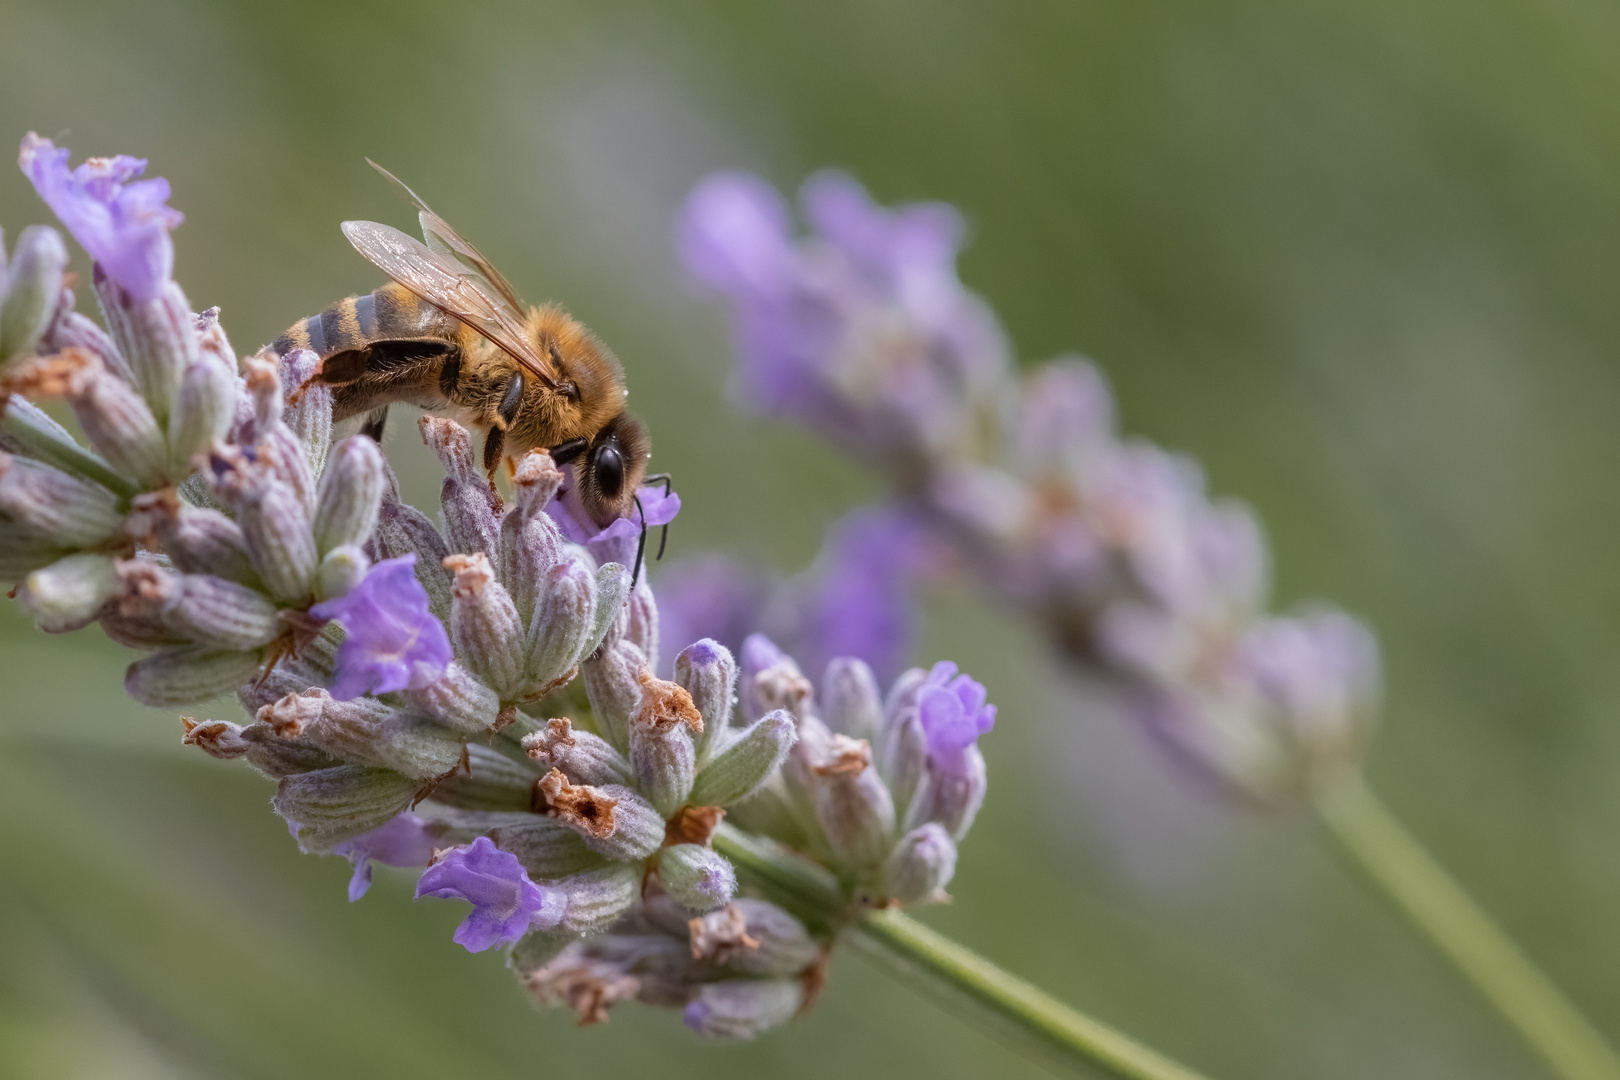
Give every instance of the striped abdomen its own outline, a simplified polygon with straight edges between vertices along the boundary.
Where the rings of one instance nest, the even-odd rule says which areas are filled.
[[[369,294],[340,300],[320,313],[293,324],[271,346],[280,355],[299,348],[310,349],[324,360],[338,353],[362,350],[383,341],[420,339],[455,340],[462,325],[440,309],[423,301],[401,285],[390,283]]]
[[[397,400],[433,409],[454,397],[459,377],[464,326],[437,307],[422,300],[395,282],[366,295],[339,300],[320,313],[293,324],[270,347],[282,356],[295,349],[310,349],[322,359],[321,379],[334,387],[334,420],[375,411]]]

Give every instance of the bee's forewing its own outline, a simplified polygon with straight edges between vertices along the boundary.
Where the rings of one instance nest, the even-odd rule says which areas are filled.
[[[343,232],[361,255],[415,295],[451,314],[501,348],[549,386],[557,385],[548,365],[525,338],[521,315],[498,297],[490,295],[488,283],[476,282],[456,259],[434,251],[398,229],[370,221],[351,221],[342,223]]]
[[[408,186],[388,170],[368,158],[367,162],[385,178],[396,186],[419,211],[419,219],[429,248],[447,255],[461,263],[464,269],[480,277],[520,318],[525,306],[509,282],[489,261],[481,252],[438,215]]]

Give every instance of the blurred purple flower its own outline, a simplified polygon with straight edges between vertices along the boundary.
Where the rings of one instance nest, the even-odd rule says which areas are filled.
[[[926,737],[930,761],[939,772],[964,776],[969,766],[967,750],[976,744],[978,737],[994,728],[997,707],[987,703],[986,687],[964,674],[959,674],[957,665],[947,660],[935,664],[917,693],[919,719]]]
[[[376,563],[356,587],[344,596],[312,606],[309,613],[317,619],[334,619],[342,624],[347,634],[336,655],[336,675],[330,691],[334,699],[345,701],[368,693],[381,694],[407,689],[422,689],[438,679],[454,657],[443,624],[430,612],[428,595],[414,574],[415,553]]]
[[[961,286],[953,264],[964,232],[959,215],[943,204],[921,204],[890,210],[876,205],[854,179],[839,173],[818,173],[805,184],[801,202],[815,235],[798,242],[787,203],[760,177],[725,171],[706,178],[691,193],[678,220],[676,244],[693,277],[731,299],[743,394],[755,407],[792,416],[868,448],[911,452],[923,446],[941,450],[964,435],[970,396],[1006,373],[1008,356],[1004,335],[986,305]]]
[[[75,169],[68,170],[69,151],[31,132],[22,140],[18,164],[47,204],[89,254],[94,262],[138,303],[152,299],[171,276],[174,250],[168,232],[183,222],[183,214],[165,205],[171,191],[166,179],[134,180],[144,172],[147,161],[123,155],[88,159]]]
[[[372,861],[395,867],[427,866],[434,850],[434,837],[428,822],[412,813],[403,812],[382,826],[334,848],[332,852],[349,858],[354,868],[348,892],[350,902],[357,901],[365,895],[372,883]]]
[[[421,874],[415,896],[466,900],[474,906],[472,912],[458,927],[452,939],[472,953],[519,940],[532,929],[555,928],[565,912],[568,901],[561,891],[534,885],[516,857],[496,847],[488,837],[479,836],[468,846],[454,849]]]
[[[853,656],[868,662],[881,682],[888,683],[899,673],[910,650],[914,614],[910,590],[921,560],[921,548],[928,538],[904,513],[882,509],[862,509],[850,515],[832,529],[818,562],[801,588],[803,599],[792,640],[808,671],[819,674],[833,657]]]
[[[1357,619],[1335,610],[1312,610],[1298,616],[1265,618],[1250,626],[1238,646],[1236,660],[1239,670],[1296,738],[1318,750],[1339,750],[1356,738],[1376,710],[1380,687],[1380,665],[1376,637]]]
[[[705,638],[713,639],[737,655],[746,636],[759,627],[772,587],[763,573],[739,561],[716,552],[679,561],[663,570],[656,579],[661,641],[671,644],[696,642]]]

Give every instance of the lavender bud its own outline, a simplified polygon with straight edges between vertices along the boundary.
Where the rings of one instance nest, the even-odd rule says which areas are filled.
[[[693,738],[697,761],[701,766],[715,749],[724,742],[735,698],[736,664],[729,650],[711,639],[705,638],[683,650],[676,658],[674,665],[674,681],[686,689],[703,720],[703,728]]]
[[[378,520],[379,509],[386,483],[386,466],[377,444],[362,434],[345,439],[334,446],[324,474],[321,478],[313,524],[317,549],[323,554],[345,544],[362,545],[370,538]]]
[[[462,662],[488,682],[503,700],[514,700],[521,687],[522,659],[522,633],[516,610],[505,588],[495,580],[490,560],[481,552],[469,555],[449,555],[444,564],[455,575],[450,629],[452,641]]]
[[[16,597],[34,617],[39,628],[48,632],[61,632],[80,628],[91,622],[117,589],[117,580],[113,560],[105,555],[82,553],[67,556],[26,576]]]
[[[215,322],[203,337],[210,347],[200,351],[198,359],[189,365],[182,374],[174,418],[170,421],[167,451],[168,475],[182,478],[189,473],[194,458],[228,435],[234,419],[239,393],[239,382],[233,356],[219,357],[214,350],[212,338],[223,340],[223,333]]]
[[[944,888],[953,877],[957,858],[957,847],[942,825],[931,821],[907,833],[898,843],[886,862],[883,871],[883,887],[888,897],[906,905],[944,900]]]
[[[267,591],[278,600],[296,605],[310,598],[319,561],[304,503],[293,489],[273,478],[265,478],[263,484],[247,494],[239,503],[238,518],[254,566]]]
[[[341,763],[319,749],[275,734],[268,724],[256,723],[244,728],[233,723],[209,720],[199,723],[188,717],[181,717],[185,732],[183,744],[197,746],[214,757],[228,759],[245,756],[249,764],[268,777],[276,779],[296,774],[337,767]]]
[[[138,301],[104,274],[98,264],[94,274],[94,283],[109,329],[121,355],[127,362],[135,384],[160,426],[166,426],[177,395],[182,373],[197,358],[197,336],[188,303],[178,285],[168,280],[152,300]]]
[[[623,640],[605,647],[580,665],[585,685],[600,731],[617,749],[628,749],[629,718],[640,698],[640,676],[647,666],[644,656],[635,645]]]
[[[149,486],[159,483],[167,471],[167,443],[151,409],[124,381],[109,373],[91,354],[73,351],[40,363],[62,370],[68,399],[82,428],[95,450],[120,474],[133,477]]]
[[[79,478],[91,481],[123,495],[132,494],[135,486],[127,478],[121,477],[92,453],[85,450],[67,430],[19,393],[12,393],[0,406],[4,432],[0,437],[0,447],[53,466]]]
[[[463,745],[458,735],[425,718],[393,709],[372,698],[363,697],[344,702],[336,701],[322,688],[311,688],[299,695],[289,695],[259,711],[258,718],[289,737],[298,737],[347,763],[387,768],[419,781],[442,776],[462,763]]]
[[[445,540],[432,523],[421,511],[394,498],[384,498],[372,542],[376,560],[381,561],[414,553],[418,556],[415,563],[416,576],[428,594],[431,610],[443,621],[448,621],[452,603],[451,574],[443,567],[443,560],[450,553]]]
[[[609,632],[615,621],[624,614],[630,587],[631,573],[629,569],[617,563],[608,563],[599,567],[596,576],[596,605],[592,633],[588,639],[585,651],[594,651],[609,640]]]
[[[310,474],[318,476],[323,474],[332,441],[332,388],[316,377],[320,364],[318,356],[310,350],[296,349],[279,359],[278,379],[290,397],[283,415],[283,421],[303,449]]]
[[[684,1011],[683,1018],[685,1025],[704,1038],[750,1039],[791,1019],[803,1006],[805,995],[804,983],[794,980],[763,980],[737,979],[703,985]]]
[[[795,661],[762,635],[754,634],[745,640],[743,647],[741,684],[739,690],[741,710],[744,717],[750,724],[774,709],[785,709],[801,720],[807,714],[813,695],[813,686],[803,675]]]
[[[503,754],[481,743],[464,743],[465,767],[442,778],[433,793],[434,803],[470,811],[489,812],[521,812],[519,816],[526,819],[535,817],[531,811],[536,771],[510,759]]]
[[[687,691],[676,684],[656,679],[646,670],[640,676],[641,698],[629,721],[629,758],[640,788],[665,818],[685,803],[691,791],[695,772],[695,760],[691,733],[702,732],[702,720]]]
[[[692,956],[747,975],[771,977],[800,974],[820,959],[821,950],[798,919],[772,904],[757,899],[743,898],[734,901],[724,909],[690,920],[688,924]]]
[[[499,539],[498,502],[493,489],[477,470],[470,437],[465,428],[448,419],[426,415],[419,419],[419,427],[424,441],[439,458],[447,473],[441,491],[441,506],[450,550],[455,553],[470,554],[481,552],[498,557],[500,552]]]
[[[188,574],[179,576],[177,601],[167,613],[167,621],[176,631],[201,644],[219,648],[244,651],[256,649],[276,639],[284,631],[276,605],[255,589],[218,577]]]
[[[308,853],[329,851],[338,844],[381,826],[410,805],[421,784],[387,769],[350,765],[286,776],[280,781],[273,803],[277,813],[295,826],[300,849]]]
[[[65,547],[88,548],[107,540],[117,532],[121,521],[115,497],[105,489],[79,479],[51,466],[25,458],[0,453],[0,510],[19,523]]]
[[[316,502],[315,474],[311,470],[305,449],[284,422],[285,402],[277,363],[262,353],[247,360],[243,366],[245,387],[252,404],[251,431],[254,455],[269,473],[296,493],[307,514],[313,515]]]
[[[0,581],[16,582],[32,571],[49,564],[70,553],[48,539],[19,528],[9,522],[0,522]]]
[[[710,848],[695,844],[683,843],[665,847],[659,852],[658,876],[668,894],[686,907],[700,913],[712,911],[730,902],[737,889],[737,881],[734,869],[724,857]]]
[[[596,621],[596,590],[594,577],[581,560],[570,558],[548,569],[538,587],[538,598],[531,608],[525,676],[533,684],[544,689],[574,670],[592,647],[590,637]],[[537,530],[531,528],[525,531],[524,537]]]
[[[883,702],[876,679],[870,667],[862,660],[850,656],[831,660],[822,683],[822,705],[824,719],[832,731],[856,739],[874,740],[883,721]]]
[[[257,573],[253,568],[246,541],[239,526],[222,512],[185,505],[171,489],[137,495],[133,501],[134,512],[128,522],[128,530],[149,547],[161,550],[168,555],[175,568],[183,573],[204,573],[250,585],[260,584]]]
[[[407,689],[404,693],[407,700],[418,710],[453,729],[469,734],[486,735],[496,727],[500,710],[500,701],[495,692],[453,660],[438,680],[423,689]]]
[[[512,478],[515,503],[501,521],[499,576],[511,594],[520,615],[529,618],[546,589],[545,578],[561,559],[561,537],[551,517],[543,511],[561,481],[561,474],[544,450],[535,450],[524,456]]]
[[[645,800],[631,789],[617,785],[592,786],[571,784],[559,769],[554,768],[536,784],[536,791],[552,814],[579,833],[593,850],[615,860],[641,860],[652,854],[663,842],[665,830],[664,818]]]
[[[987,780],[984,759],[977,746],[971,746],[964,751],[959,765],[948,769],[937,767],[932,761],[919,783],[906,816],[906,827],[910,829],[929,821],[939,822],[954,839],[960,841],[971,826],[985,796]]]
[[[918,694],[928,680],[929,672],[921,667],[906,670],[894,681],[884,702],[884,715],[886,724],[894,724],[907,710],[915,708]]]
[[[546,768],[559,768],[575,783],[588,785],[628,784],[633,780],[629,763],[606,741],[587,731],[575,730],[567,717],[548,719],[545,727],[522,738],[521,745],[531,758]]]
[[[592,934],[605,929],[620,918],[639,896],[642,885],[643,870],[638,864],[615,862],[601,868],[579,872],[550,883],[562,890],[567,898],[567,906],[559,927],[575,934]]]
[[[696,805],[726,806],[748,799],[776,773],[797,740],[797,732],[792,717],[782,709],[769,714],[742,732],[711,759],[698,773],[690,795],[690,801]]]
[[[328,551],[322,559],[317,571],[316,590],[319,599],[329,599],[346,595],[362,581],[370,568],[371,564],[360,547],[353,545],[343,545]]]
[[[908,807],[927,766],[928,742],[916,708],[912,707],[904,711],[893,721],[887,725],[876,753],[876,762],[879,772],[889,787],[897,807]]]
[[[225,651],[198,644],[162,650],[131,664],[126,672],[125,687],[127,693],[141,703],[154,707],[169,708],[208,700],[233,690],[253,678],[262,663],[259,652]]]
[[[17,240],[9,267],[0,278],[0,352],[0,362],[31,353],[36,343],[48,327],[61,295],[63,271],[68,261],[68,252],[56,230],[43,226],[32,226],[23,230]]]
[[[119,356],[111,339],[103,329],[92,320],[74,311],[75,297],[73,290],[64,287],[61,291],[54,314],[36,348],[36,353],[61,352],[71,348],[81,349],[96,356],[108,370],[126,382],[133,383],[133,378],[123,358]]]
[[[864,868],[879,866],[891,849],[895,825],[895,811],[889,791],[870,764],[869,743],[835,734],[826,760],[813,766],[816,779],[813,794],[816,815],[833,853],[840,862],[848,866]]]
[[[627,601],[627,622],[624,638],[637,645],[642,651],[650,666],[656,669],[658,665],[658,627],[659,621],[656,602],[648,582],[643,578],[629,594]]]

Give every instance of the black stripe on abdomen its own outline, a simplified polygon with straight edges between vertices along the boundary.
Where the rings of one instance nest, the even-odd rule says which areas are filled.
[[[311,316],[304,321],[305,332],[308,339],[308,348],[323,358],[329,354],[326,345],[325,335],[323,327],[323,315]]]

